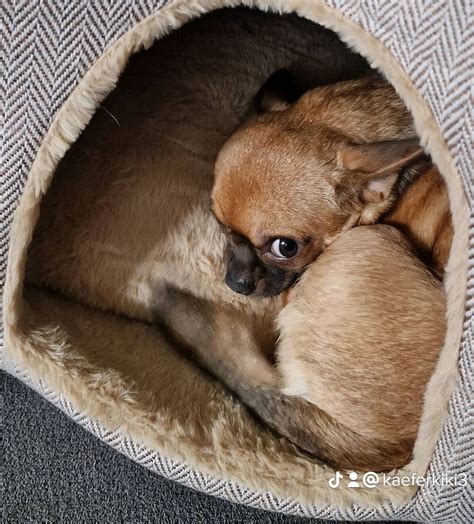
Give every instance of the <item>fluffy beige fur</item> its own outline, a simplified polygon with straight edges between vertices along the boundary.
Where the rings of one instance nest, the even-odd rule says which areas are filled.
[[[173,2],[126,34],[93,66],[59,112],[36,157],[13,223],[4,300],[4,318],[7,348],[14,361],[71,400],[75,406],[110,428],[120,427],[138,441],[208,473],[284,497],[292,497],[306,503],[377,504],[387,499],[401,504],[413,494],[412,488],[362,490],[331,490],[326,482],[333,472],[300,456],[284,441],[273,436],[248,416],[246,412],[217,385],[171,351],[156,329],[144,323],[116,317],[34,289],[23,289],[26,258],[44,193],[48,190],[58,163],[113,87],[132,53],[199,14],[234,2],[194,0]],[[206,142],[201,144],[187,122],[176,122],[172,129],[168,124],[161,135],[167,147],[159,150],[163,170],[172,168],[176,178],[164,182],[175,186],[185,202],[192,194],[192,203],[175,217],[172,199],[157,200],[147,184],[130,176],[120,157],[111,165],[103,164],[103,176],[93,179],[90,186],[74,185],[74,199],[64,198],[60,179],[48,198],[69,221],[72,231],[78,223],[89,232],[61,250],[64,259],[54,274],[30,261],[30,280],[44,284],[91,304],[102,309],[116,309],[138,319],[150,320],[154,271],[166,271],[171,280],[201,296],[233,303],[237,308],[261,307],[230,294],[221,283],[222,270],[220,256],[222,239],[204,213],[211,181],[207,175],[213,159],[210,150],[217,150],[229,129],[224,122],[211,122],[215,133],[206,133]],[[405,470],[425,473],[447,410],[447,403],[457,380],[456,362],[462,329],[467,268],[467,202],[452,159],[428,107],[394,58],[370,35],[320,1],[291,1],[270,3],[273,10],[292,11],[337,31],[341,37],[385,73],[414,115],[415,124],[425,146],[445,176],[450,194],[455,234],[446,279],[448,298],[448,329],[445,347],[427,390],[425,407],[413,459]],[[54,222],[37,233],[38,241],[30,256],[45,262],[55,241],[46,234],[54,230]],[[140,235],[162,239],[160,245],[143,244],[130,228],[142,219]],[[117,233],[126,234],[129,250],[125,255],[116,250]],[[266,67],[255,80],[256,85],[279,64],[263,61]],[[192,174],[182,162],[184,157],[196,159]],[[109,119],[112,141],[116,124],[107,112],[99,118]],[[137,136],[138,145],[148,146],[153,137]],[[244,2],[266,10],[269,2]],[[94,135],[84,135],[84,147]],[[143,115],[129,115],[137,123]],[[100,266],[106,260],[114,260],[113,265]],[[179,224],[170,236],[169,226]],[[71,260],[77,271],[71,274]],[[137,350],[141,358],[132,358]],[[203,275],[197,282],[195,273]]]

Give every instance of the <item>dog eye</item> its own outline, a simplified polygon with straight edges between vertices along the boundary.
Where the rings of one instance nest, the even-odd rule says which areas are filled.
[[[274,256],[278,258],[288,259],[293,257],[297,254],[298,250],[298,246],[297,242],[291,239],[287,238],[277,238],[272,242],[271,247],[271,251]]]

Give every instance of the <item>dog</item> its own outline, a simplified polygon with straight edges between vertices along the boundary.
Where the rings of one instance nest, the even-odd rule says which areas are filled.
[[[271,297],[291,288],[278,319],[278,339],[273,366],[257,343],[241,343],[246,319],[165,284],[160,291],[161,324],[190,352],[274,430],[305,451],[338,469],[387,471],[409,462],[422,410],[425,387],[433,371],[445,335],[445,298],[441,277],[448,255],[452,228],[444,183],[418,143],[411,117],[391,86],[382,80],[372,77],[315,89],[292,103],[279,96],[282,92],[258,93],[259,106],[264,112],[249,119],[226,143],[217,158],[212,199],[213,212],[228,237],[226,284],[237,293]]]
[[[356,225],[375,223],[393,204],[403,171],[416,170],[420,163],[426,165],[426,157],[416,135],[411,117],[392,87],[380,78],[368,77],[359,80],[343,82],[308,92],[292,105],[273,93],[261,96],[267,112],[247,122],[226,142],[217,159],[213,192],[213,211],[229,236],[226,283],[237,293],[264,296],[277,295],[287,288],[322,251],[341,234]],[[409,191],[410,199],[426,191],[439,195],[441,209],[434,210],[430,219],[440,223],[442,239],[428,238],[420,240],[429,233],[414,232],[410,237],[420,236],[419,248],[423,242],[444,246],[441,253],[434,252],[433,265],[439,272],[446,260],[452,234],[446,190],[439,174],[433,172],[429,181],[419,182]],[[403,221],[405,227],[415,227],[413,214],[402,218],[399,213],[392,221]],[[435,224],[419,218],[417,223],[428,229]]]

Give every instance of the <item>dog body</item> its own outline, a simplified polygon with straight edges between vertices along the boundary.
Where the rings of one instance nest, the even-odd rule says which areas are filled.
[[[218,355],[196,349],[206,366],[234,391],[268,423],[299,446],[338,467],[383,470],[399,467],[409,460],[419,424],[424,390],[436,363],[445,335],[445,297],[442,284],[433,273],[441,274],[449,252],[452,232],[446,188],[437,170],[431,167],[418,143],[410,116],[391,86],[378,79],[370,78],[317,89],[290,106],[281,101],[273,105],[278,110],[250,119],[223,147],[216,164],[216,178],[213,193],[213,211],[229,236],[227,284],[241,294],[276,295],[287,288],[305,272],[290,292],[288,303],[280,314],[277,364],[270,387],[271,369],[259,384],[258,372],[239,373],[239,354]],[[392,209],[401,179],[413,179]],[[385,224],[371,225],[385,215]]]
[[[385,443],[387,455],[378,457],[380,464],[371,464],[376,468],[390,468],[408,462],[417,431],[422,407],[423,393],[434,368],[445,334],[445,302],[442,287],[417,258],[409,243],[399,231],[389,226],[375,225],[351,229],[332,244],[304,274],[292,293],[291,299],[279,316],[280,338],[278,352],[279,371],[282,375],[285,394],[304,398],[317,406],[333,419],[359,436],[363,445],[354,447],[354,451],[370,458],[370,447],[375,443]],[[337,440],[331,444],[338,447]]]
[[[406,464],[410,458],[418,427],[424,390],[434,368],[445,333],[445,297],[441,284],[420,261],[404,235],[392,226],[374,225],[355,228],[342,235],[323,252],[292,290],[290,303],[281,311],[278,319],[279,339],[276,351],[277,365],[273,367],[262,351],[259,341],[249,337],[248,326],[253,319],[212,305],[177,289],[165,287],[159,291],[162,324],[200,363],[229,388],[269,426],[305,451],[338,469],[387,471]]]

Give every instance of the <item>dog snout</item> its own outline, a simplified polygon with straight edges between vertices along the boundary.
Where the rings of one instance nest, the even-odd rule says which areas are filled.
[[[240,294],[246,295],[250,295],[255,291],[256,285],[255,280],[249,276],[243,275],[234,275],[228,271],[225,277],[225,283],[234,291]]]
[[[225,282],[230,289],[240,294],[249,295],[255,292],[258,282],[262,275],[257,256],[254,249],[247,240],[239,237],[235,233],[228,243]]]

